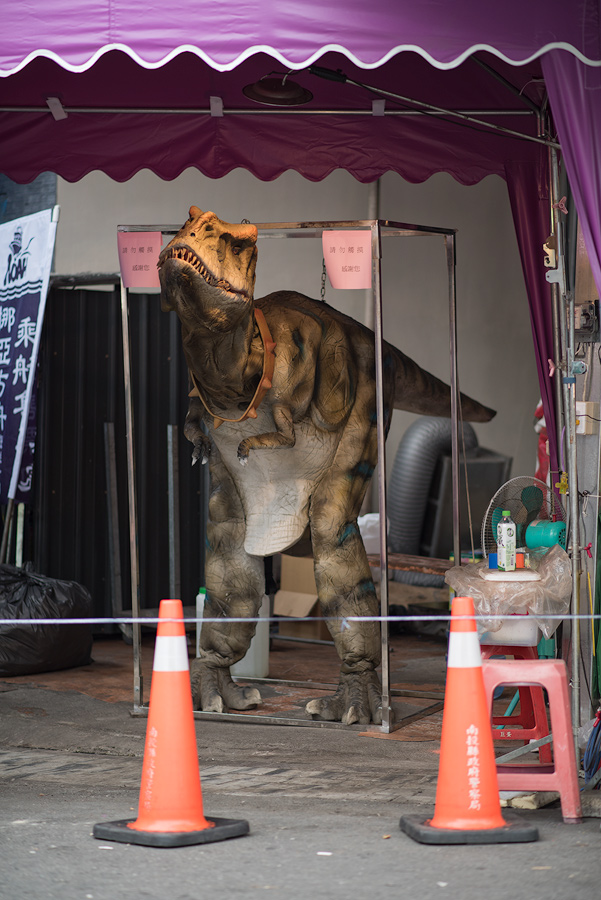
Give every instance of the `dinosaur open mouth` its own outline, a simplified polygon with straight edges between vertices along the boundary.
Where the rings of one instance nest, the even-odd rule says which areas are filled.
[[[229,282],[224,279],[217,279],[204,265],[201,259],[191,250],[187,248],[170,248],[160,259],[158,265],[159,269],[168,259],[176,259],[184,262],[192,266],[206,282],[210,285],[231,293],[245,294],[245,292],[233,289]]]

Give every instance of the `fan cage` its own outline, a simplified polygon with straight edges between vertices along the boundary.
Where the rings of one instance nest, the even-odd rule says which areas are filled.
[[[499,517],[499,511],[509,510],[512,518],[518,528],[524,535],[526,526],[535,520],[558,521],[566,522],[565,513],[557,495],[547,483],[530,476],[518,476],[505,483],[492,498],[482,523],[481,534],[481,545],[484,558],[490,553],[496,551],[496,522]]]

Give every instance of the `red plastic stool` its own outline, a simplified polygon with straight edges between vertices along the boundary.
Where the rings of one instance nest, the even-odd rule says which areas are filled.
[[[559,791],[563,820],[567,823],[581,822],[582,813],[569,702],[567,672],[564,660],[487,660],[483,661],[483,677],[487,701],[491,710],[494,690],[501,685],[515,685],[545,688],[548,694],[554,750],[555,765],[541,764],[502,764],[497,766],[499,790]]]
[[[502,725],[501,729],[495,729],[494,734],[495,739],[521,740],[525,743],[545,737],[549,734],[548,720],[543,690],[538,686],[520,686],[518,690],[519,694],[519,713],[509,716],[493,716],[492,725]],[[538,660],[537,646],[505,645],[480,645],[483,659],[488,660],[492,655],[511,656],[519,660]],[[539,748],[539,761],[551,764],[553,759],[551,745],[547,744]]]

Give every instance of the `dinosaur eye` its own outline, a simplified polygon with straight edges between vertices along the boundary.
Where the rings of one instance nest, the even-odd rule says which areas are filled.
[[[196,233],[192,232],[190,233],[190,237],[195,237],[196,235]]]
[[[237,256],[238,255],[240,254],[241,250],[242,249],[240,245],[234,245],[232,249],[233,254]]]

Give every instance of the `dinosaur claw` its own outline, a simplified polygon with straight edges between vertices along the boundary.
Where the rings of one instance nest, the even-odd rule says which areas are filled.
[[[209,451],[203,443],[199,442],[194,444],[194,449],[192,455],[192,467],[200,460],[203,466],[206,464],[209,458]]]
[[[333,696],[312,700],[305,707],[307,713],[314,718],[330,721],[339,721],[346,725],[352,725],[356,724],[365,725],[372,721],[376,724],[381,724],[382,719],[381,706],[381,689],[377,675],[373,670],[361,673],[347,673],[342,675],[337,689]]]
[[[205,711],[221,713],[232,709],[239,710],[251,709],[261,704],[261,695],[256,687],[234,684],[228,667],[211,667],[198,658],[192,662],[190,669],[190,677],[194,708]]]
[[[359,714],[357,710],[354,706],[351,706],[343,716],[342,719],[342,724],[349,725],[356,724],[359,720]]]

